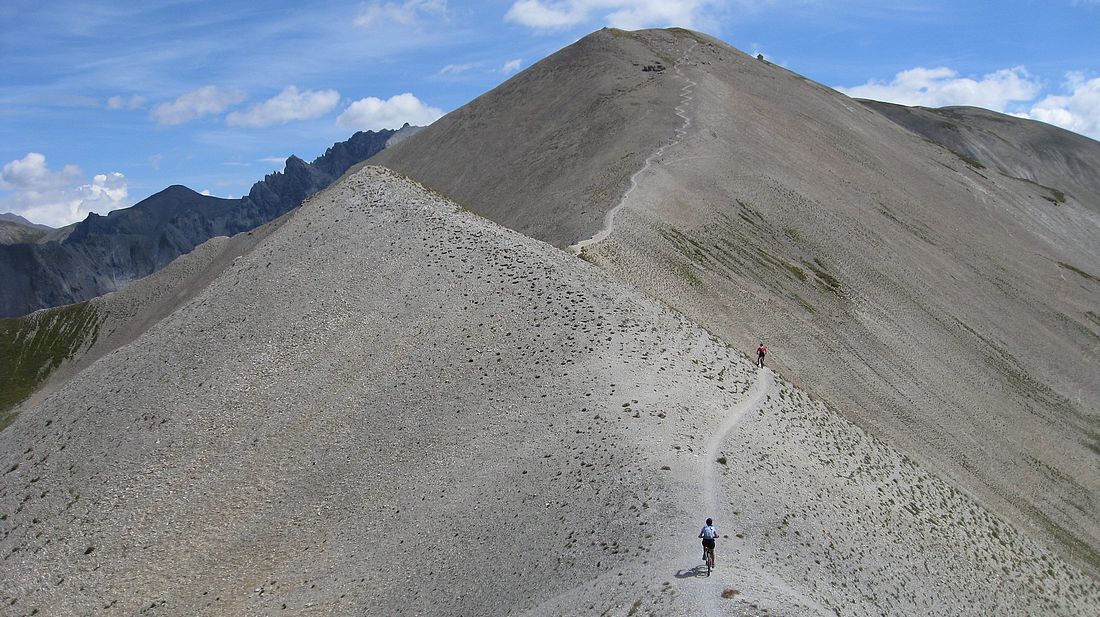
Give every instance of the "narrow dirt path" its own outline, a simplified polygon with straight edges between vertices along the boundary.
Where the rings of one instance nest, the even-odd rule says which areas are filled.
[[[676,129],[674,138],[660,147],[646,158],[643,166],[630,177],[630,185],[621,198],[619,203],[615,206],[605,215],[603,228],[592,237],[581,241],[568,247],[569,251],[575,255],[579,256],[584,248],[600,242],[610,236],[614,228],[614,218],[617,212],[626,205],[628,199],[638,186],[638,178],[651,168],[654,161],[662,156],[669,147],[678,144],[682,141],[691,125],[691,120],[687,113],[688,104],[694,99],[694,88],[698,83],[683,75],[681,66],[698,43],[693,43],[673,65],[673,72],[687,83],[681,88],[681,102],[675,109],[675,114],[684,120],[681,127]]]
[[[758,410],[769,395],[775,392],[775,382],[771,370],[767,368],[757,369],[757,378],[743,400],[729,412],[718,429],[713,433],[707,443],[706,449],[702,487],[703,491],[701,503],[706,512],[717,514],[719,501],[718,471],[721,465],[718,461],[722,445],[746,412]]]
[[[723,445],[746,414],[756,412],[776,390],[774,375],[769,368],[757,369],[756,378],[743,399],[727,413],[718,427],[711,432],[701,459],[702,470],[701,493],[697,520],[693,522],[693,529],[697,530],[702,527],[705,518],[714,517],[716,526],[722,536],[733,536],[734,532],[730,526],[732,522],[726,518],[728,513],[721,506],[719,476],[722,465],[718,461]],[[737,542],[724,537],[717,542],[717,566],[710,577],[705,576],[705,567],[700,559],[701,547],[698,540],[684,545],[684,552],[678,556],[682,563],[693,565],[691,580],[696,581],[687,591],[685,600],[694,613],[709,615],[734,614],[737,605],[721,598],[721,594],[725,586],[732,583],[736,569],[745,565],[735,563],[731,542]]]

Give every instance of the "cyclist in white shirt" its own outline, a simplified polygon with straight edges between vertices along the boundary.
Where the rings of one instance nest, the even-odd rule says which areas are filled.
[[[699,533],[698,537],[702,539],[703,553],[703,561],[706,561],[707,556],[706,554],[707,548],[714,552],[715,544],[715,540],[719,536],[711,518],[707,518],[704,526]]]

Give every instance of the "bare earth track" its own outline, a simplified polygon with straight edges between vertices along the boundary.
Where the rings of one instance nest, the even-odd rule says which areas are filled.
[[[661,158],[668,148],[677,144],[686,136],[691,124],[691,120],[687,113],[687,108],[693,97],[693,88],[698,84],[682,74],[681,67],[697,44],[692,44],[684,54],[675,63],[673,72],[686,82],[681,91],[681,102],[675,109],[675,114],[683,119],[683,124],[675,130],[675,136],[671,141],[662,145],[645,159],[643,166],[629,177],[629,185],[618,204],[609,210],[605,215],[602,229],[590,238],[581,241],[568,247],[569,251],[578,256],[582,254],[584,248],[600,242],[608,237],[614,230],[614,217],[619,210],[626,206],[631,195],[638,187],[639,179],[647,173],[655,161]]]
[[[429,188],[394,170],[365,165],[309,200],[261,237],[212,244],[177,272],[177,291],[151,284],[144,299],[119,296],[141,327],[118,327],[108,344],[28,403],[0,439],[0,615],[588,615],[913,615],[1094,615],[1100,603],[1100,584],[1079,566],[1095,548],[1097,473],[1087,450],[1095,398],[1076,372],[1041,366],[1020,351],[1037,335],[1066,344],[1065,358],[1092,360],[1078,321],[1099,295],[1089,268],[1098,249],[1074,239],[1096,237],[1091,203],[974,165],[837,93],[690,31],[602,31],[584,38],[383,154],[442,183]],[[701,579],[697,533],[707,515],[721,530],[718,571]],[[755,340],[766,332],[779,373],[758,369],[728,341]],[[559,249],[601,230],[614,230],[578,259]],[[829,404],[781,376],[792,375],[828,396]],[[655,59],[677,71],[642,72]],[[1047,299],[1052,283],[1066,293]]]

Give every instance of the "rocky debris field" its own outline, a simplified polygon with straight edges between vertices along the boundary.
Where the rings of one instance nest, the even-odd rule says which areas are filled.
[[[311,199],[203,289],[134,340],[101,358],[22,414],[0,437],[0,615],[484,614],[731,615],[866,613],[909,614],[980,614],[975,597],[1010,615],[1030,607],[1052,614],[1085,614],[1097,597],[1096,584],[1023,538],[1013,528],[787,384],[775,384],[738,352],[658,303],[557,249],[496,226],[393,172],[369,166]],[[699,576],[698,527],[712,509],[722,532],[719,570],[710,578]]]

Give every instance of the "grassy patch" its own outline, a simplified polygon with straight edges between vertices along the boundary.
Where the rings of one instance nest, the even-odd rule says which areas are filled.
[[[788,262],[783,262],[782,265],[793,275],[800,281],[804,282],[807,280],[807,276],[804,270],[796,265],[792,264]]]
[[[839,294],[841,289],[841,282],[833,276],[827,271],[825,263],[818,258],[814,258],[813,263],[804,261],[803,262],[827,288],[835,293]]]
[[[980,170],[985,169],[985,165],[979,161],[967,155],[954,150],[950,150],[953,154],[969,166],[975,169]]]
[[[1099,456],[1100,456],[1100,432],[1086,429],[1084,431],[1085,440],[1083,445],[1090,450]]]
[[[1049,193],[1049,195],[1042,195],[1043,199],[1048,201],[1055,205],[1059,205],[1066,202],[1066,195],[1063,191],[1047,186],[1035,181],[1025,178],[1013,176],[1009,176],[1015,179],[1032,185]]]
[[[1098,326],[1100,326],[1100,315],[1095,312],[1091,311],[1086,311],[1085,316],[1091,321]]]
[[[1100,553],[1076,535],[1052,519],[1038,508],[1027,508],[1042,527],[1064,547],[1068,550],[1070,554],[1082,563],[1093,573],[1100,572]]]
[[[1058,261],[1057,264],[1063,268],[1071,271],[1094,283],[1100,283],[1100,278],[1076,267],[1070,264]]]
[[[804,243],[805,240],[801,233],[794,227],[787,226],[783,228],[784,233],[793,241],[797,243]]]
[[[816,309],[812,305],[807,302],[799,295],[795,294],[794,297],[797,302],[801,306],[810,313],[816,313]]]
[[[14,419],[11,409],[30,395],[63,362],[81,348],[94,342],[101,320],[93,306],[86,302],[43,310],[23,317],[0,319],[0,430]]]
[[[930,238],[929,229],[925,228],[909,223],[903,221],[899,218],[885,205],[880,203],[879,212],[889,220],[914,236],[923,241],[934,246],[937,244]]]

